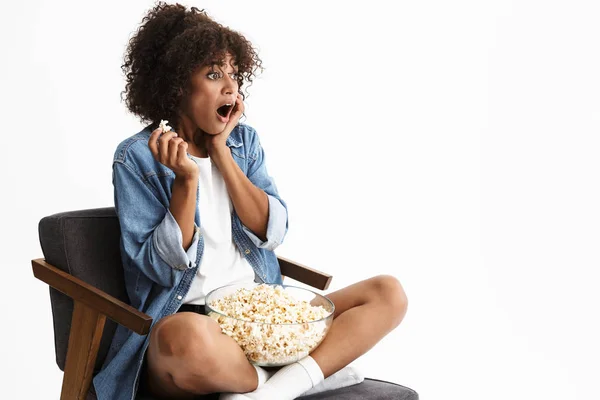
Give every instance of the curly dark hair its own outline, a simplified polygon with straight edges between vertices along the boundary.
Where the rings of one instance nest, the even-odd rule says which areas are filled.
[[[216,22],[208,16],[204,10],[193,7],[189,10],[181,4],[167,4],[161,0],[143,17],[141,25],[135,34],[129,41],[121,68],[126,78],[126,88],[121,94],[121,100],[125,96],[125,102],[128,110],[139,117],[142,123],[151,123],[154,130],[162,119],[167,119],[174,130],[177,130],[178,112],[181,105],[191,93],[191,77],[197,69],[208,65],[223,64],[227,52],[231,55],[238,68],[238,84],[243,100],[245,96],[241,89],[246,80],[251,85],[257,69],[263,70],[262,63],[251,43],[242,35]]]

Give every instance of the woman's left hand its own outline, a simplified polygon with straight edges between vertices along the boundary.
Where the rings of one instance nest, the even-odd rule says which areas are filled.
[[[211,158],[217,158],[229,152],[226,141],[232,131],[238,123],[239,120],[245,109],[242,97],[240,93],[237,93],[236,103],[230,114],[229,119],[224,129],[221,133],[214,135],[207,135],[206,139],[206,148],[208,153]]]

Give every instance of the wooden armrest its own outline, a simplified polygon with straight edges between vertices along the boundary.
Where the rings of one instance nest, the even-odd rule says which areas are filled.
[[[277,256],[281,272],[282,275],[286,276],[321,290],[326,290],[329,286],[332,280],[332,276],[317,270],[308,267],[285,258],[280,256]]]
[[[152,323],[152,318],[127,304],[81,280],[40,259],[33,259],[32,264],[34,276],[73,299],[74,306],[73,311],[61,393],[61,400],[85,400],[91,384],[94,368],[104,328],[106,317],[107,317],[141,335],[148,334]]]
[[[141,335],[148,334],[152,323],[152,318],[146,314],[93,286],[71,275],[48,263],[43,259],[33,259],[32,263],[34,276],[44,282],[75,300],[82,303],[101,314]]]

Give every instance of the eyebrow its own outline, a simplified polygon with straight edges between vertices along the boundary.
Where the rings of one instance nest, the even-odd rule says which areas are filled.
[[[212,68],[215,66],[217,66],[221,67],[226,66],[225,62],[224,62],[221,60],[213,60],[209,62],[209,66]],[[235,72],[238,72],[239,70],[239,66],[238,68],[237,64],[233,64],[232,66]]]

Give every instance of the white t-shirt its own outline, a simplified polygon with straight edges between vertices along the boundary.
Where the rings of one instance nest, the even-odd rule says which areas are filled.
[[[232,222],[231,217],[233,206],[227,190],[225,182],[219,170],[212,162],[210,157],[204,158],[190,156],[199,165],[199,201],[201,232],[204,238],[204,247],[202,259],[196,275],[192,281],[189,290],[182,304],[205,304],[205,296],[212,290],[227,284],[247,282],[253,282],[255,275],[254,270],[233,243],[232,234]]]

